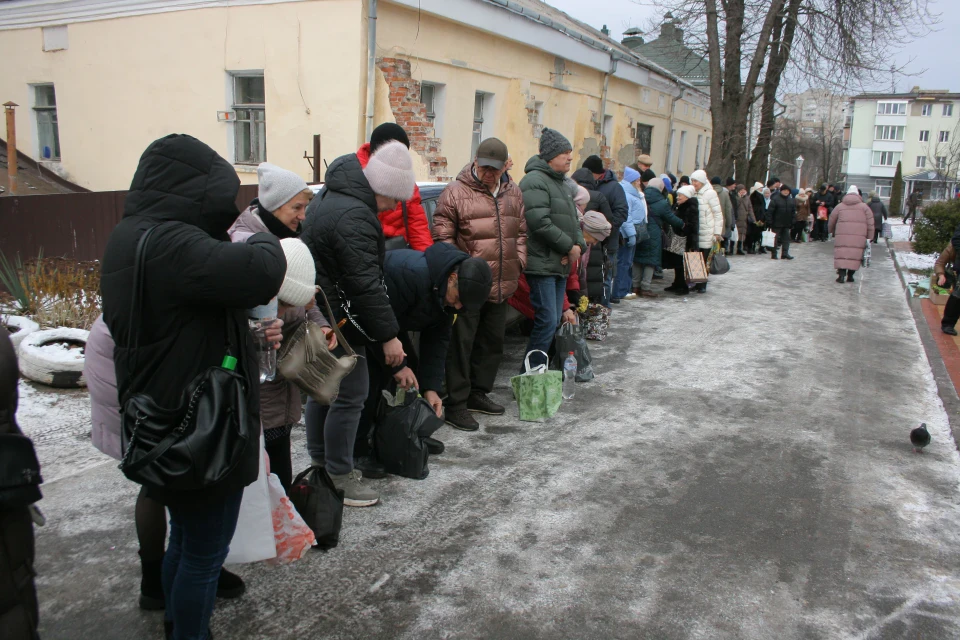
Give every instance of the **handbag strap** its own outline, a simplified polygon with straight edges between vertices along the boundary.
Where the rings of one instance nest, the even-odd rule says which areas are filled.
[[[136,354],[138,350],[141,333],[141,321],[146,258],[146,247],[151,236],[161,224],[157,224],[147,229],[141,236],[137,244],[134,257],[133,287],[128,324],[131,334],[128,341],[127,362],[128,374],[136,369]],[[131,394],[128,389],[127,398]]]
[[[346,340],[340,330],[335,318],[329,301],[322,288],[318,288],[319,291],[323,299],[325,308],[327,313],[327,318],[331,325],[333,331],[338,340],[338,344],[342,346],[348,355],[355,356],[355,352]]]

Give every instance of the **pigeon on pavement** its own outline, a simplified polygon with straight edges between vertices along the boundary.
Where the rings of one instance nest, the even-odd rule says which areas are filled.
[[[913,429],[910,434],[910,440],[914,448],[914,451],[922,453],[922,449],[931,443],[931,437],[924,422],[918,427]]]

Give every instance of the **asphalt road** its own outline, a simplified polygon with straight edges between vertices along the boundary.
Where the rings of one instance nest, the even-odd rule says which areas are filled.
[[[506,417],[484,418],[479,433],[439,432],[448,452],[432,459],[428,480],[378,480],[384,502],[376,508],[347,510],[340,547],[284,567],[241,566],[249,591],[239,600],[218,602],[212,626],[217,638],[415,639],[446,638],[758,638],[960,638],[960,459],[890,256],[881,248],[861,284],[835,284],[830,244],[795,246],[793,262],[774,262],[764,257],[732,258],[732,272],[714,280],[707,295],[626,302],[615,307],[610,339],[591,345],[598,374],[546,424],[519,422],[507,379],[521,361],[522,339],[514,337],[494,395],[509,406]],[[136,609],[139,573],[132,513],[137,488],[124,480],[113,462],[93,455],[77,429],[86,401],[76,395],[45,411],[35,397],[25,425],[32,433],[70,432],[39,450],[52,464],[42,505],[51,523],[37,534],[42,638],[162,638],[161,615]],[[908,431],[923,420],[934,439],[923,455],[911,452]],[[302,430],[296,432],[296,467],[306,466]]]

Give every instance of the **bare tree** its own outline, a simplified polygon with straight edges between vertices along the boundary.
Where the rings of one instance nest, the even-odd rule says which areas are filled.
[[[929,9],[930,0],[664,0],[661,6],[683,21],[690,40],[688,46],[699,50],[709,63],[713,130],[709,168],[711,174],[729,175],[733,170],[740,179],[757,180],[764,176],[776,119],[775,106],[785,74],[792,72],[800,81],[830,87],[849,94],[900,70],[890,68],[890,59],[899,46],[930,30],[939,20]],[[759,135],[747,165],[748,149],[747,115],[755,101],[760,100]]]

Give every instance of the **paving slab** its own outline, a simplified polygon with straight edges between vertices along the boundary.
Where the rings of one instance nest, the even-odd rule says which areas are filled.
[[[347,510],[340,547],[287,566],[241,565],[249,592],[238,600],[218,602],[212,625],[217,638],[448,639],[693,638],[960,638],[960,460],[921,340],[887,249],[881,247],[855,284],[835,284],[831,242],[792,246],[796,261],[774,261],[762,256],[732,257],[730,273],[714,279],[707,294],[617,304],[608,341],[591,344],[597,376],[545,424],[520,422],[507,378],[520,364],[523,340],[513,336],[493,397],[508,405],[507,416],[482,418],[479,433],[440,430],[448,452],[433,458],[428,479],[374,481],[384,497],[378,508]],[[139,572],[132,519],[137,488],[70,429],[68,435],[40,447],[54,472],[42,505],[51,523],[39,531],[37,552],[43,638],[162,638],[160,615],[136,609]],[[64,424],[57,411],[35,411],[36,397],[24,426],[36,436]],[[925,421],[934,438],[924,454],[912,453],[907,433]],[[302,429],[294,432],[295,467],[306,467]],[[82,397],[73,399],[74,411],[83,411]]]

